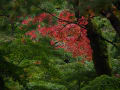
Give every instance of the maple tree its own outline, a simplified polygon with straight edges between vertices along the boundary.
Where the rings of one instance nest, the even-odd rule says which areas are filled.
[[[87,30],[88,37],[90,41],[91,46],[93,50],[93,60],[94,64],[97,74],[101,75],[104,74],[111,75],[111,68],[109,64],[109,55],[107,49],[107,45],[106,41],[108,42],[108,40],[106,40],[102,37],[102,32],[97,30],[95,26],[92,21],[93,17],[101,15],[105,16],[110,22],[116,32],[117,33],[115,34],[120,36],[120,26],[119,28],[120,23],[119,18],[115,15],[119,15],[117,14],[116,13],[118,8],[119,11],[119,0],[89,0],[85,1],[83,0],[79,0],[73,1],[75,0],[69,0],[72,2],[69,2],[73,5],[75,14],[77,18],[81,17],[81,14],[86,16],[88,17],[88,21]],[[113,46],[115,46],[114,43]],[[113,4],[114,2],[114,6]],[[81,6],[82,4],[82,8]]]
[[[80,0],[73,1],[75,0],[71,0],[69,1],[68,2],[73,5],[72,9],[75,15],[74,14],[74,18],[69,18],[73,13],[70,15],[71,14],[66,14],[69,16],[64,16],[64,14],[61,14],[61,17],[57,18],[59,22],[58,23],[57,25],[52,25],[52,27],[40,27],[40,25],[38,26],[39,30],[40,33],[45,36],[47,34],[51,37],[53,37],[58,40],[56,41],[52,40],[51,43],[52,45],[58,41],[59,41],[59,43],[57,47],[59,48],[63,48],[67,51],[68,51],[72,52],[74,56],[85,55],[92,56],[92,52],[90,46],[91,45],[93,52],[93,60],[95,67],[96,71],[99,75],[104,74],[112,75],[111,74],[111,69],[109,65],[109,56],[107,50],[107,46],[106,41],[110,43],[112,43],[111,42],[105,39],[101,36],[101,32],[97,31],[92,23],[92,17],[101,13],[101,11],[105,11],[105,13],[107,9],[111,7],[112,3],[112,0],[108,1],[110,0],[103,1],[97,0],[84,1]],[[85,26],[83,23],[82,27],[79,20],[84,17],[80,17],[83,15],[88,17],[88,26],[86,23],[87,27],[87,31],[85,28]],[[78,27],[80,32],[74,33],[73,32],[72,33],[70,36],[68,31],[72,32],[68,28],[72,28],[75,27],[74,29],[73,31],[78,30],[76,28]],[[111,23],[115,29],[118,33],[119,34],[118,28],[119,29],[118,25],[117,24],[117,29],[114,21],[113,23]],[[48,12],[48,14],[50,14],[49,18],[51,17],[51,13]],[[81,2],[83,6],[81,10]],[[115,18],[111,19],[113,20],[118,20]],[[96,13],[95,9],[99,10]],[[82,36],[81,37],[81,32],[84,35]],[[33,38],[35,38],[35,36],[33,33]],[[81,38],[81,42],[79,42],[77,41],[80,40]],[[39,18],[40,19],[39,21],[43,20],[40,18]],[[44,15],[43,19],[45,17],[45,13]],[[74,38],[71,36],[72,34],[74,37]],[[85,30],[81,30],[81,28],[83,29]],[[50,33],[51,31],[52,29],[52,33]],[[87,43],[85,42],[83,41],[87,41]],[[104,66],[105,68],[101,67]],[[109,21],[113,22],[111,20]],[[62,30],[60,29],[61,27],[62,29]],[[76,36],[73,35],[77,34],[76,35]],[[69,38],[67,37],[68,35],[69,37]],[[86,37],[87,35],[88,37],[88,38]],[[74,41],[75,45],[73,43]],[[50,21],[52,20],[47,20]],[[104,54],[103,52],[104,49]],[[102,66],[100,65],[103,64]],[[71,20],[73,19],[73,21]],[[75,19],[75,23],[74,21]],[[69,50],[68,48],[69,46]],[[50,26],[50,23],[49,24]],[[54,31],[55,30],[57,31]],[[79,38],[80,36],[80,39]],[[74,47],[76,48],[73,48]]]
[[[35,16],[32,20],[33,24],[40,22],[39,23],[40,23],[46,19],[48,19],[48,22],[49,26],[40,27],[42,26],[39,24],[38,25],[37,29],[41,35],[45,36],[49,35],[48,36],[52,38],[51,45],[55,45],[57,49],[58,48],[64,48],[64,50],[68,52],[72,52],[73,56],[73,57],[82,56],[83,58],[83,60],[90,60],[88,61],[92,60],[92,51],[90,46],[90,42],[88,38],[87,37],[87,29],[86,31],[85,27],[88,23],[86,19],[84,18],[86,17],[82,17],[76,22],[76,20],[75,15],[73,13],[66,10],[62,11],[59,15],[57,22],[57,24],[55,25],[52,24],[52,17],[54,17],[49,14],[45,13],[39,14],[41,15]],[[37,37],[34,30],[32,31],[30,31],[26,33],[26,35],[30,35],[31,37],[31,39],[35,39]],[[26,19],[28,20],[23,20],[22,24],[24,24],[28,25],[31,20],[31,18]],[[75,21],[76,23],[74,23]],[[55,44],[56,43],[58,44]]]
[[[58,22],[58,24],[45,27],[41,27],[41,25],[38,26],[38,31],[42,33],[40,34],[46,35],[46,34],[50,36],[51,37],[53,37],[59,41],[60,41],[60,43],[56,45],[58,45],[68,51],[73,52],[74,56],[82,55],[83,53],[89,56],[91,56],[90,53],[87,52],[91,52],[90,47],[88,44],[90,43],[92,48],[93,52],[93,56],[95,56],[97,57],[92,60],[96,62],[97,58],[101,57],[100,55],[102,54],[103,55],[103,59],[102,57],[101,61],[105,59],[106,60],[104,57],[107,57],[108,60],[108,54],[106,55],[101,52],[103,51],[100,51],[101,53],[97,54],[94,52],[99,49],[103,50],[102,49],[101,44],[101,42],[95,42],[98,41],[93,39],[95,38],[99,38],[97,39],[99,40],[101,36],[100,32],[99,34],[93,25],[92,29],[89,24],[91,23],[92,18],[88,18],[89,20],[88,19],[87,31],[91,31],[94,29],[95,32],[94,32],[93,36],[89,34],[92,32],[86,32],[86,29],[80,26],[82,25],[78,23],[80,17],[81,19],[81,15],[89,17],[88,16],[92,17],[102,14],[109,19],[112,25],[115,29],[118,34],[119,34],[119,21],[114,14],[115,13],[111,13],[112,10],[111,7],[114,2],[114,0],[65,0],[66,1],[73,6],[71,7],[70,7],[73,12],[77,22],[74,22],[74,17],[72,20],[73,23],[70,22],[72,21],[66,20],[61,23]],[[60,4],[64,2],[64,0],[60,0],[59,1],[53,0],[38,0],[34,1],[30,0],[26,1],[18,0],[9,0],[9,2],[5,1],[2,0],[2,2],[0,8],[2,8],[0,11],[1,13],[2,11],[2,15],[0,15],[1,16],[5,16],[10,22],[12,30],[14,30],[14,24],[16,20],[16,16],[20,14],[20,15],[22,14],[23,16],[28,15],[32,13],[36,13],[35,14],[39,12],[39,10],[43,12],[43,10],[39,7],[45,8],[49,11],[52,12],[52,9],[54,8],[57,7],[58,8],[62,5],[57,6],[59,2],[61,3]],[[79,35],[81,32],[73,33],[71,34],[75,37],[74,38],[69,36],[69,38],[65,39],[66,37],[69,33],[67,35],[68,28],[66,27],[75,27],[74,31],[78,29],[79,28],[78,32],[79,31],[80,31],[85,34],[82,36]],[[58,35],[58,34],[55,30],[54,32],[54,36],[53,33],[49,34],[48,32],[54,28],[54,29],[63,28],[61,31],[58,32],[62,33]],[[28,35],[32,35],[31,39],[37,38],[36,37],[36,32],[34,31],[31,32],[33,33],[25,33]],[[43,22],[40,20],[44,20],[45,19],[41,19],[39,15],[34,18],[36,18],[33,23],[35,23],[37,19],[39,22]],[[70,46],[68,47],[73,48],[70,44],[74,45],[73,44],[73,40],[76,44],[73,46],[77,47],[71,50],[64,46]],[[80,42],[79,42],[75,39],[79,37],[79,36],[84,40]],[[118,2],[117,6],[116,4],[115,4],[118,10],[119,2],[119,0],[116,0],[115,3]],[[42,18],[46,18],[46,14],[44,13],[40,15],[43,15]],[[52,44],[56,43],[57,41],[53,39]],[[23,24],[27,24],[28,22],[29,21],[24,21]],[[49,24],[51,24],[52,19],[47,20],[50,21]],[[94,48],[97,46],[101,47],[101,48]],[[19,11],[19,13],[15,13],[15,11]],[[6,2],[10,4],[7,6]],[[85,47],[89,49],[87,49],[85,52]],[[29,18],[30,21],[33,21],[31,20],[33,19]],[[63,32],[64,31],[67,33],[63,34]],[[59,36],[60,37],[55,36],[55,34]],[[51,3],[53,3],[55,4],[55,6],[52,4]],[[49,18],[52,17],[47,15]],[[109,14],[111,14],[110,17],[109,16],[108,18]],[[85,30],[83,30],[82,32],[81,28]],[[77,48],[80,48],[80,50],[80,51],[78,49]],[[88,38],[86,37],[88,34]],[[95,43],[99,43],[95,45]],[[81,49],[82,49],[83,49],[81,53]],[[85,42],[84,41],[87,41],[87,43]],[[12,13],[10,11],[11,9]],[[68,22],[67,23],[67,24],[64,23]],[[48,30],[47,31],[47,32],[44,31]],[[108,51],[106,50],[105,50],[106,52]],[[77,53],[80,52],[80,54]],[[66,18],[68,17],[63,17]],[[106,43],[105,46],[106,48]],[[80,47],[81,46],[82,46],[82,48]],[[77,50],[76,52],[74,51]],[[58,21],[60,21],[59,19]],[[84,24],[83,26],[85,26]],[[62,36],[62,40],[61,38]],[[88,41],[90,40],[90,42]],[[93,45],[94,43],[94,47]],[[96,66],[98,66],[97,64]],[[47,1],[47,4],[46,3]],[[48,5],[48,8],[47,6]],[[32,8],[29,8],[30,7]],[[105,12],[102,12],[103,11]],[[68,15],[69,17],[69,14]],[[96,34],[97,33],[97,36]],[[94,36],[96,37],[93,37]],[[70,42],[72,43],[69,43]],[[85,43],[85,46],[84,45]],[[99,62],[98,63],[99,65]]]
[[[98,75],[102,75],[104,74],[111,75],[111,68],[109,64],[109,59],[108,48],[107,43],[111,43],[114,47],[116,45],[110,39],[108,40],[102,36],[103,32],[102,31],[104,30],[99,30],[96,25],[97,21],[93,22],[94,21],[94,17],[103,15],[105,17],[111,22],[111,24],[118,35],[120,35],[120,22],[118,17],[117,10],[119,13],[120,7],[119,9],[120,1],[120,0],[34,0],[1,0],[0,3],[0,19],[2,18],[1,22],[4,27],[8,26],[12,33],[16,30],[21,29],[22,34],[26,31],[25,35],[30,37],[33,41],[30,40],[33,44],[34,45],[27,45],[27,39],[23,37],[20,41],[22,41],[23,42],[14,43],[15,40],[12,41],[14,42],[10,44],[16,44],[11,46],[10,49],[12,52],[9,52],[10,56],[9,58],[7,54],[7,56],[10,60],[14,62],[19,61],[18,64],[22,61],[24,62],[26,58],[30,59],[34,59],[35,55],[37,57],[35,58],[46,57],[41,59],[34,62],[33,64],[37,66],[39,66],[44,63],[46,63],[42,66],[44,66],[48,69],[47,73],[51,73],[51,71],[46,59],[48,54],[49,58],[53,53],[52,52],[48,53],[46,52],[49,52],[50,47],[49,45],[47,49],[44,45],[50,41],[44,40],[42,40],[46,43],[42,43],[42,41],[38,40],[38,35],[43,37],[47,36],[51,38],[50,44],[56,48],[57,49],[62,48],[67,52],[71,52],[73,55],[73,57],[82,56],[83,61],[87,60],[89,61],[93,60],[95,70]],[[95,74],[94,72],[88,73],[94,68],[90,68],[88,66],[84,64],[86,69],[87,67],[89,71],[83,70],[79,69],[80,65],[75,65],[75,72],[72,70],[65,67],[65,72],[66,74],[64,76],[70,75],[70,84],[69,86],[67,82],[66,86],[70,88],[71,90],[76,88],[71,88],[72,84],[72,81],[78,84],[79,85],[83,84],[84,81],[87,81],[86,77],[87,75],[82,71],[84,71],[89,74],[88,79],[89,78],[91,77],[89,75]],[[10,64],[2,59],[5,57],[6,60],[6,55],[0,55],[2,60],[0,70],[1,68],[1,72],[8,70],[7,73],[8,76],[13,74],[12,78],[17,77],[19,71],[23,72],[25,71],[17,69],[16,65]],[[31,75],[27,78],[31,78],[30,81],[31,82],[34,76],[37,77],[37,75],[32,74],[35,72],[38,72],[32,67],[34,72],[33,71]],[[20,20],[25,17],[27,17],[27,19],[23,20],[22,23],[23,27],[21,26],[17,26],[19,23],[19,18]],[[49,75],[50,77],[53,76],[52,81],[53,83],[53,79],[54,77],[56,82],[56,78],[53,74],[56,74],[55,69],[53,69],[52,74]],[[0,82],[4,83],[3,77],[3,73],[1,73],[0,78]],[[69,63],[71,64],[66,64],[70,69],[74,63]],[[62,85],[64,81],[65,78],[68,82],[68,77],[64,77],[63,81],[62,79]],[[38,71],[44,71],[43,68],[39,70]],[[119,78],[119,74],[115,74],[117,78],[118,76]],[[35,41],[41,41],[39,42],[37,43],[33,42]],[[29,61],[26,63],[30,66]],[[28,29],[24,28],[24,26],[26,27],[27,25]],[[39,76],[38,75],[40,81],[40,77],[44,77],[43,76]],[[4,21],[5,19],[7,23],[2,22]],[[24,75],[19,76],[24,78]],[[4,30],[6,29],[0,27],[0,28]],[[0,51],[0,53],[2,52],[2,54],[4,50]],[[49,78],[47,80],[51,83]],[[71,79],[71,78],[77,78],[72,80]],[[11,68],[6,69],[8,68],[7,67],[13,67]],[[8,73],[12,71],[12,74]],[[81,89],[80,85],[78,88]],[[61,13],[58,15],[59,11]],[[40,44],[40,47],[39,47],[38,43]],[[4,64],[6,66],[3,68]],[[45,79],[48,75],[44,74],[46,75]],[[100,78],[102,82],[104,81]],[[38,84],[39,83],[35,81],[35,83],[37,83]],[[54,85],[57,86],[58,83]],[[7,46],[3,48],[5,49]],[[25,46],[25,47],[21,47],[21,46]],[[25,55],[24,51],[26,51]],[[26,80],[22,80],[23,82]],[[1,86],[5,86],[3,85],[1,84]],[[14,37],[17,39],[19,38]],[[45,48],[45,51],[41,51],[44,50]],[[59,76],[61,77],[60,73]],[[42,44],[43,47],[41,47]],[[16,68],[16,70],[13,69]],[[52,86],[52,84],[49,85]],[[63,10],[62,12],[60,11]],[[42,62],[40,61],[43,60]],[[65,65],[60,65],[63,66]],[[97,82],[100,80],[96,81]]]
[[[73,1],[75,0],[71,0],[71,2],[68,2],[73,5],[75,15],[77,19],[78,17],[78,20],[81,16],[81,14],[88,17],[87,33],[88,37],[90,41],[91,49],[92,47],[93,52],[92,57],[93,55],[93,61],[95,69],[97,74],[100,75],[104,74],[111,75],[111,68],[109,62],[109,55],[107,49],[107,44],[105,40],[104,38],[103,40],[102,34],[103,33],[95,28],[97,27],[93,24],[92,20],[95,15],[99,15],[95,13],[99,13],[100,15],[101,10],[105,10],[109,8],[110,5],[111,7],[111,2],[113,1],[109,0],[86,0],[88,1],[79,0]],[[81,6],[82,4],[82,8]]]

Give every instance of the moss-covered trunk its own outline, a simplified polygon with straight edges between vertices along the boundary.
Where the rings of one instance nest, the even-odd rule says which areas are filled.
[[[113,14],[111,10],[107,10],[109,11],[105,11],[101,13],[101,14],[107,18],[111,23],[116,32],[119,36],[120,38],[120,22],[118,18]]]
[[[87,26],[87,30],[89,30],[87,32],[89,40],[90,40],[90,44],[93,51],[93,61],[96,72],[98,75],[103,75],[104,74],[111,75],[111,69],[109,63],[109,57],[107,48],[107,44],[103,39],[102,41],[101,34],[102,34],[101,31],[96,30],[95,27],[94,27],[92,22],[91,21],[90,19],[89,22]]]
[[[108,74],[106,75],[111,75],[111,69],[109,63],[109,57],[108,53],[107,46],[106,42],[102,40],[101,39],[99,35],[102,33],[98,32],[97,33],[97,29],[96,31],[92,23],[91,24],[91,20],[88,21],[89,23],[87,26],[88,33],[87,31],[88,35],[88,39],[89,37],[91,47],[93,51],[93,60],[95,69],[97,74],[99,75]],[[79,7],[78,9],[79,5],[79,0],[75,0],[73,4],[75,15],[77,19],[80,17],[79,12]]]

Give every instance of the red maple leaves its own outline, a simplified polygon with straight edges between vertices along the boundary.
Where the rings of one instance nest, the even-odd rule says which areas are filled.
[[[52,20],[53,16],[49,14],[45,13],[40,14],[40,15],[35,17],[32,19],[30,19],[27,21],[24,20],[22,23],[23,24],[28,24],[28,22],[32,20],[33,24],[37,23],[40,23],[46,19],[49,21],[47,22],[49,26],[40,27],[42,26],[39,24],[38,25],[37,29],[41,35],[46,36],[46,35],[52,38],[53,40],[51,41],[51,45],[55,45],[57,49],[58,48],[64,48],[65,51],[70,52],[72,53],[74,57],[81,56],[82,56],[84,60],[92,60],[92,51],[90,46],[90,42],[88,38],[87,37],[87,31],[84,26],[88,24],[87,20],[83,16],[76,21],[75,15],[72,13],[66,10],[62,11],[59,15],[57,20],[57,24],[55,25],[52,24]],[[30,35],[31,37],[31,39],[35,39],[36,37],[35,31],[31,31],[31,32],[26,33],[26,35]],[[55,43],[57,42],[60,42],[58,43],[57,44],[56,46]]]

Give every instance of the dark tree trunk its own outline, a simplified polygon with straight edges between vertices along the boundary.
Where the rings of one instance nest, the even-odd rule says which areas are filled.
[[[107,75],[111,75],[111,69],[109,63],[109,58],[107,48],[107,43],[106,45],[105,41],[101,40],[100,36],[98,36],[102,33],[98,33],[96,29],[95,31],[95,29],[91,21],[91,20],[88,21],[89,23],[87,26],[88,33],[87,31],[88,35],[88,39],[89,37],[91,47],[93,51],[93,60],[95,69],[97,74],[100,75],[106,74]],[[79,0],[75,0],[75,3],[73,5],[75,11],[75,15],[77,19],[80,17],[79,12],[79,8],[78,10],[79,4]]]
[[[2,69],[4,68],[1,68],[1,67],[5,67],[4,66],[1,62],[3,61],[3,58],[1,52],[3,51],[0,51],[0,84],[0,90],[5,90],[5,87],[3,77],[3,70],[1,70]]]
[[[14,33],[15,27],[14,23],[11,23],[11,35],[14,36]]]
[[[79,11],[79,7],[78,9],[79,5],[79,0],[75,0],[74,3],[73,8],[74,6],[75,16],[77,19],[80,17],[79,13],[80,15]]]
[[[1,76],[0,79],[0,90],[5,90],[3,78]]]
[[[112,76],[111,75],[111,69],[109,63],[109,57],[108,53],[107,46],[106,42],[102,40],[100,36],[101,34],[100,30],[99,32],[96,30],[91,22],[91,20],[89,20],[89,22],[87,26],[87,30],[89,30],[87,32],[89,40],[90,40],[90,44],[93,51],[93,61],[96,72],[98,75],[103,75],[104,74]]]
[[[113,3],[116,7],[119,11],[120,9],[120,0],[115,0]]]
[[[120,38],[120,22],[118,18],[111,12],[113,11],[108,10],[110,11],[106,11],[102,12],[102,15],[106,17],[108,20],[109,18],[109,20],[111,23],[116,32],[119,36]]]

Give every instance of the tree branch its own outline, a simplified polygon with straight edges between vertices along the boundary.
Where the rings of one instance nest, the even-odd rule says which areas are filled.
[[[60,18],[54,15],[50,12],[40,7],[39,7],[41,10],[49,14],[57,19],[62,21],[65,22],[70,23],[74,23]]]
[[[109,43],[117,48],[118,46],[113,42],[108,40],[100,35],[98,36],[102,39],[100,40],[103,40]]]
[[[1,17],[5,17],[9,18],[9,15],[0,15]]]
[[[75,21],[71,22],[67,20],[62,19],[54,15],[50,12],[40,7],[37,8],[39,8],[43,11],[49,14],[59,20],[63,22],[67,22],[69,24],[76,24],[81,27],[84,28],[86,27],[79,25],[77,22],[79,21]]]

